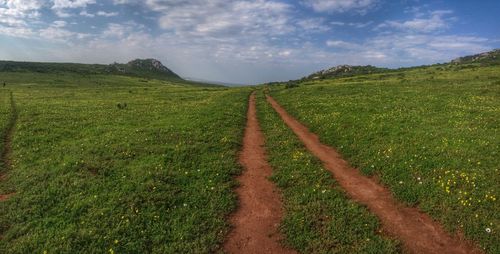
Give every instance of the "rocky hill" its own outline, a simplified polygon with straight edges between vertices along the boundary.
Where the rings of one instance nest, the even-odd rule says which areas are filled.
[[[60,63],[25,62],[5,61],[0,61],[0,72],[26,72],[49,73],[74,73],[86,75],[91,74],[109,74],[122,75],[146,78],[169,80],[182,80],[182,78],[171,70],[163,65],[161,62],[155,59],[137,59],[124,64],[114,63],[109,65],[95,64]]]
[[[496,49],[491,51],[469,56],[461,57],[455,59],[450,62],[453,64],[468,64],[472,63],[491,64],[500,64],[500,49]]]
[[[346,77],[357,75],[365,74],[378,73],[387,71],[390,69],[375,67],[370,65],[364,66],[339,65],[339,66],[334,67],[317,72],[310,75],[305,79],[323,79],[327,78]]]
[[[136,59],[124,64],[114,63],[108,66],[107,71],[109,72],[142,77],[168,78],[181,79],[180,76],[175,73],[168,68],[164,66],[161,62],[155,59]]]

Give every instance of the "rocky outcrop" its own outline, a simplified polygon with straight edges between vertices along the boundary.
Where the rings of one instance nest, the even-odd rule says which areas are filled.
[[[452,64],[456,64],[475,63],[500,63],[500,49],[496,49],[494,50],[474,55],[462,57],[457,58],[451,61]]]
[[[159,60],[153,59],[136,59],[134,60],[129,62],[126,64],[133,68],[146,69],[151,71],[170,72],[170,70],[162,64]]]
[[[356,75],[375,73],[386,71],[388,69],[375,67],[370,65],[364,66],[339,65],[338,66],[327,69],[314,73],[307,77],[309,79],[333,78],[336,77],[344,77]]]
[[[114,63],[108,66],[109,72],[114,73],[118,73],[142,77],[161,78],[172,78],[181,79],[178,75],[162,64],[159,60],[153,59],[136,59],[124,64]]]

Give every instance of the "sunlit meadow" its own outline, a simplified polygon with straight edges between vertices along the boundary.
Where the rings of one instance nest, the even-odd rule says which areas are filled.
[[[226,217],[236,206],[236,199],[232,189],[235,183],[232,176],[240,171],[237,157],[245,121],[246,99],[249,93],[245,89],[235,90],[186,86],[170,82],[117,76],[99,76],[2,73],[1,77],[9,83],[0,95],[0,126],[4,125],[10,109],[8,91],[13,93],[19,112],[13,143],[12,169],[0,184],[1,193],[16,193],[0,205],[1,253],[99,253],[177,253],[187,250],[204,253],[218,249],[229,229]]]
[[[271,94],[291,113],[306,124],[312,131],[318,133],[322,141],[335,147],[356,167],[366,174],[375,176],[392,190],[396,197],[410,205],[417,206],[441,222],[452,232],[464,233],[467,238],[476,241],[490,253],[499,253],[500,207],[498,201],[500,176],[499,167],[500,135],[500,86],[499,67],[482,67],[474,65],[465,67],[449,65],[413,69],[389,73],[368,75],[331,80],[302,82],[296,89],[283,86],[271,86]]]

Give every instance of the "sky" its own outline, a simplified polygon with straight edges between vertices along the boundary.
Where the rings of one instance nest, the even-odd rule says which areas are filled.
[[[457,57],[486,51],[500,47],[500,0],[470,1],[466,0],[283,0],[6,0],[0,0],[0,60],[97,63],[127,62],[136,58],[156,58],[184,78],[242,84],[249,84],[296,79],[316,71],[341,64],[399,67],[446,62]]]

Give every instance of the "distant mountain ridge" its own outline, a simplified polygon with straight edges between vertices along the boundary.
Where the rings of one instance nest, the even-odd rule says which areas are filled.
[[[162,64],[159,60],[153,59],[135,59],[125,64],[115,63],[109,65],[95,64],[60,63],[25,62],[5,61],[0,61],[0,72],[27,72],[50,73],[60,73],[67,72],[83,74],[113,74],[146,78],[183,80],[182,78],[174,72]]]

